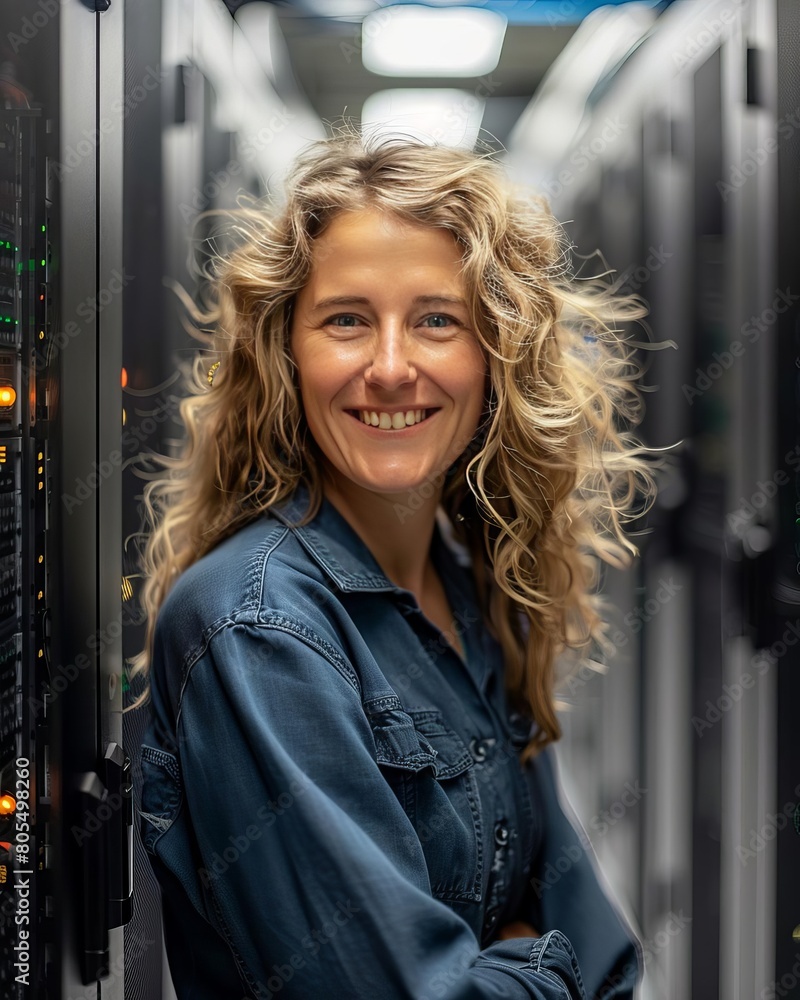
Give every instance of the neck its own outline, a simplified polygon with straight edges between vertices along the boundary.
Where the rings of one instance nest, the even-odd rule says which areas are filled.
[[[431,575],[434,571],[430,556],[430,551],[441,488],[436,488],[430,497],[425,499],[413,491],[394,494],[382,494],[367,490],[346,479],[324,477],[323,491],[327,499],[354,529],[370,550],[381,568],[391,582],[411,592],[421,602],[430,585]],[[413,499],[414,507],[409,506]]]

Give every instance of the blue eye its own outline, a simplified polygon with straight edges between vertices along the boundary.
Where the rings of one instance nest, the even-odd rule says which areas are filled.
[[[457,323],[457,320],[451,317],[446,314],[432,314],[424,319],[428,320],[436,318],[443,319],[453,323]],[[441,327],[434,327],[437,328],[443,328]]]
[[[351,328],[361,322],[360,318],[354,314],[337,314],[325,320],[325,325],[332,325],[341,328]],[[460,325],[458,320],[447,314],[431,314],[423,318],[423,324],[427,324],[429,320],[435,319],[447,321],[443,324],[437,324],[427,328],[434,329],[446,329],[448,324],[453,325]],[[355,322],[344,324],[337,321],[347,319]]]

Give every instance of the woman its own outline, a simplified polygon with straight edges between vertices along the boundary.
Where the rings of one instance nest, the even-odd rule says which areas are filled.
[[[148,641],[132,672],[148,671],[152,716],[142,748],[141,834],[162,889],[166,949],[180,1000],[259,998],[587,998],[631,997],[641,972],[640,944],[602,888],[590,849],[561,806],[551,744],[561,736],[554,699],[556,657],[595,643],[608,649],[595,586],[596,556],[621,566],[636,549],[620,530],[642,481],[646,500],[655,488],[636,441],[614,421],[638,416],[629,352],[606,318],[640,319],[642,302],[569,282],[564,235],[542,202],[516,194],[490,157],[395,139],[370,146],[346,128],[302,153],[288,182],[285,206],[239,210],[236,246],[215,262],[212,306],[196,320],[213,323],[216,364],[198,358],[181,412],[188,432],[186,451],[144,494],[153,530],[145,554]]]

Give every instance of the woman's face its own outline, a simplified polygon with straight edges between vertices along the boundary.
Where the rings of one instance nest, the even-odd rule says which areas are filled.
[[[393,215],[370,209],[340,213],[316,242],[311,278],[298,294],[293,311],[290,345],[298,370],[300,392],[308,424],[335,482],[340,476],[371,492],[390,494],[413,490],[428,482],[441,483],[443,474],[465,449],[476,432],[483,407],[486,366],[484,352],[470,326],[463,282],[460,276],[460,252],[454,237],[444,229],[410,224]]]

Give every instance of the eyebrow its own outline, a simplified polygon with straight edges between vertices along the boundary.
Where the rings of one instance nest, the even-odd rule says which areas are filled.
[[[343,295],[327,297],[320,300],[312,307],[312,312],[335,305],[370,304],[368,297]],[[413,304],[434,304],[441,303],[461,306],[467,309],[467,302],[462,298],[457,296],[443,295],[420,295],[413,298]]]

